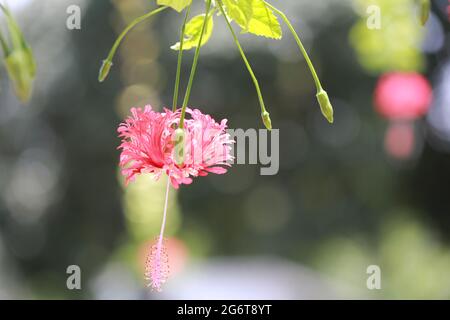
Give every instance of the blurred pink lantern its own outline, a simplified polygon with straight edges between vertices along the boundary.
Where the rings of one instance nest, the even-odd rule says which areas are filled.
[[[389,155],[397,159],[403,160],[410,158],[415,149],[416,139],[414,133],[413,121],[423,116],[428,112],[432,99],[432,89],[427,79],[423,76],[417,73],[389,73],[382,76],[378,82],[375,91],[374,103],[377,112],[390,121],[385,138],[385,148]]]
[[[389,125],[385,135],[384,146],[387,152],[393,157],[400,160],[404,159],[408,159],[413,154],[415,145],[415,140],[414,129],[412,125],[408,122],[394,122]]]
[[[378,82],[375,91],[375,104],[377,112],[383,116],[391,120],[412,120],[420,117],[426,114],[430,106],[432,98],[432,89],[427,79],[418,73],[389,73],[382,76]]]
[[[450,0],[449,1],[449,2],[447,6],[447,13],[448,19],[450,22]]]

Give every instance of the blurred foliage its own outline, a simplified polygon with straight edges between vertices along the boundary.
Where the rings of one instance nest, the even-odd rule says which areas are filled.
[[[417,14],[418,8],[416,0],[398,0],[394,1],[386,0],[354,0],[356,10],[361,17],[352,28],[350,32],[350,40],[357,53],[361,65],[369,71],[375,73],[381,73],[389,71],[419,71],[423,70],[425,62],[420,50],[421,45],[424,34],[424,29],[418,22]],[[380,28],[369,28],[368,26],[380,17]],[[368,8],[374,8],[370,11]]]
[[[127,220],[131,237],[136,240],[142,242],[151,239],[153,235],[159,234],[159,228],[164,202],[165,188],[162,183],[165,179],[158,182],[153,181],[149,175],[142,175],[124,189],[124,206],[127,216]],[[179,229],[180,219],[176,205],[176,198],[175,200],[176,191],[172,190],[170,197],[168,210],[170,211],[167,229],[169,235],[174,234],[175,230]]]
[[[341,281],[334,289],[347,298],[360,297],[390,299],[450,299],[450,278],[447,273],[450,268],[450,250],[437,238],[435,233],[413,217],[410,209],[390,211],[393,218],[386,221],[380,230],[379,236],[376,240],[368,242],[363,235],[344,238],[332,239],[318,252],[316,262],[317,267],[335,278]],[[366,280],[369,276],[364,272],[369,265],[378,265],[381,270],[381,290],[367,291]]]

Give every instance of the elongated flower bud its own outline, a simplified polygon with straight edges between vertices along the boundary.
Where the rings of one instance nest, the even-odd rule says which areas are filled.
[[[267,111],[265,111],[261,114],[263,122],[266,128],[270,131],[272,130],[272,125],[270,115]]]
[[[431,6],[430,0],[420,0],[420,20],[423,27],[427,22],[429,18]]]
[[[329,122],[329,123],[333,123],[333,108],[329,99],[328,95],[325,90],[321,89],[317,94],[316,96],[318,101],[323,115]]]
[[[184,163],[185,157],[185,133],[184,129],[180,128],[176,129],[173,135],[174,148],[173,153],[174,151],[174,159],[177,165],[181,165]]]
[[[108,60],[104,60],[101,67],[99,71],[98,81],[101,82],[103,82],[107,77],[113,64],[112,62]]]

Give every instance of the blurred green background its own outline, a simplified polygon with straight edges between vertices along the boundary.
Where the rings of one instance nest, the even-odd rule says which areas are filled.
[[[177,53],[168,48],[177,41],[183,16],[169,10],[134,30],[122,45],[108,80],[102,84],[97,83],[97,72],[117,34],[136,17],[154,7],[154,1],[144,0],[14,0],[9,3],[36,55],[38,70],[34,94],[28,106],[20,105],[13,93],[3,66],[0,73],[0,299],[127,298],[134,299],[157,298],[372,298],[379,299],[450,298],[450,28],[446,11],[447,1],[433,1],[431,18],[424,28],[419,24],[416,1],[359,0],[271,1],[289,16],[302,37],[335,108],[335,122],[331,127],[322,117],[315,98],[315,87],[306,65],[286,27],[282,41],[275,41],[244,34],[239,36],[261,84],[274,128],[280,128],[280,172],[274,176],[259,176],[260,165],[234,165],[227,175],[197,178],[192,185],[171,193],[167,233],[173,274],[161,295],[146,290],[143,274],[143,259],[148,244],[160,230],[165,181],[155,182],[145,175],[125,188],[117,167],[119,154],[116,128],[131,108],[151,104],[156,110],[171,104]],[[213,37],[203,49],[190,103],[217,119],[228,118],[230,128],[261,128],[256,92],[222,18],[216,17]],[[426,76],[433,88],[434,99],[427,116],[414,120],[414,149],[399,160],[386,146],[385,134],[390,122],[377,114],[373,106],[374,89],[381,74],[394,71],[418,72]],[[79,265],[82,272],[82,290],[69,290],[66,286],[68,265]],[[74,4],[82,9],[81,31],[66,29],[67,7]],[[382,29],[368,29],[366,8],[373,3],[382,8]],[[381,270],[381,290],[368,290],[366,268],[377,264]],[[192,57],[192,52],[185,54],[183,89],[186,83]],[[197,14],[203,9],[201,0],[192,8]]]

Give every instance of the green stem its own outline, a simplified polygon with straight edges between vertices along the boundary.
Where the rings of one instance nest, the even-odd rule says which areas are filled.
[[[184,129],[184,123],[186,108],[189,100],[193,82],[195,75],[198,62],[199,55],[204,33],[205,31],[209,16],[209,12],[211,7],[211,0],[207,0],[206,5],[206,10],[205,17],[202,28],[200,37],[196,49],[192,66],[189,80],[184,99],[182,107],[180,122],[180,128]]]
[[[180,44],[178,56],[177,69],[176,76],[174,93],[173,100],[173,106],[172,111],[175,112],[178,103],[179,89],[181,74],[181,70],[183,54],[183,49],[185,33],[186,26],[191,7],[192,3],[191,1],[191,3],[187,9],[183,24],[182,26],[180,38]]]
[[[221,0],[217,1],[220,10],[225,19],[229,29],[230,30],[236,44],[243,60],[253,81],[254,85],[256,89],[259,101],[261,108],[261,112],[263,115],[266,111],[266,110],[261,90],[258,81],[244,52],[237,37],[225,12],[223,8],[223,5]]]
[[[156,14],[159,13],[168,8],[167,6],[162,6],[137,18],[130,23],[122,32],[116,40],[113,46],[110,51],[106,60],[110,62],[112,62],[114,56],[115,56],[116,52],[122,41],[129,31],[133,29],[135,26]]]
[[[288,27],[295,39],[301,52],[305,59],[307,63],[313,77],[317,90],[319,93],[322,89],[321,83],[310,58],[299,37],[294,28],[285,14],[270,4],[266,2],[265,2],[268,7],[274,11],[281,17]]]

